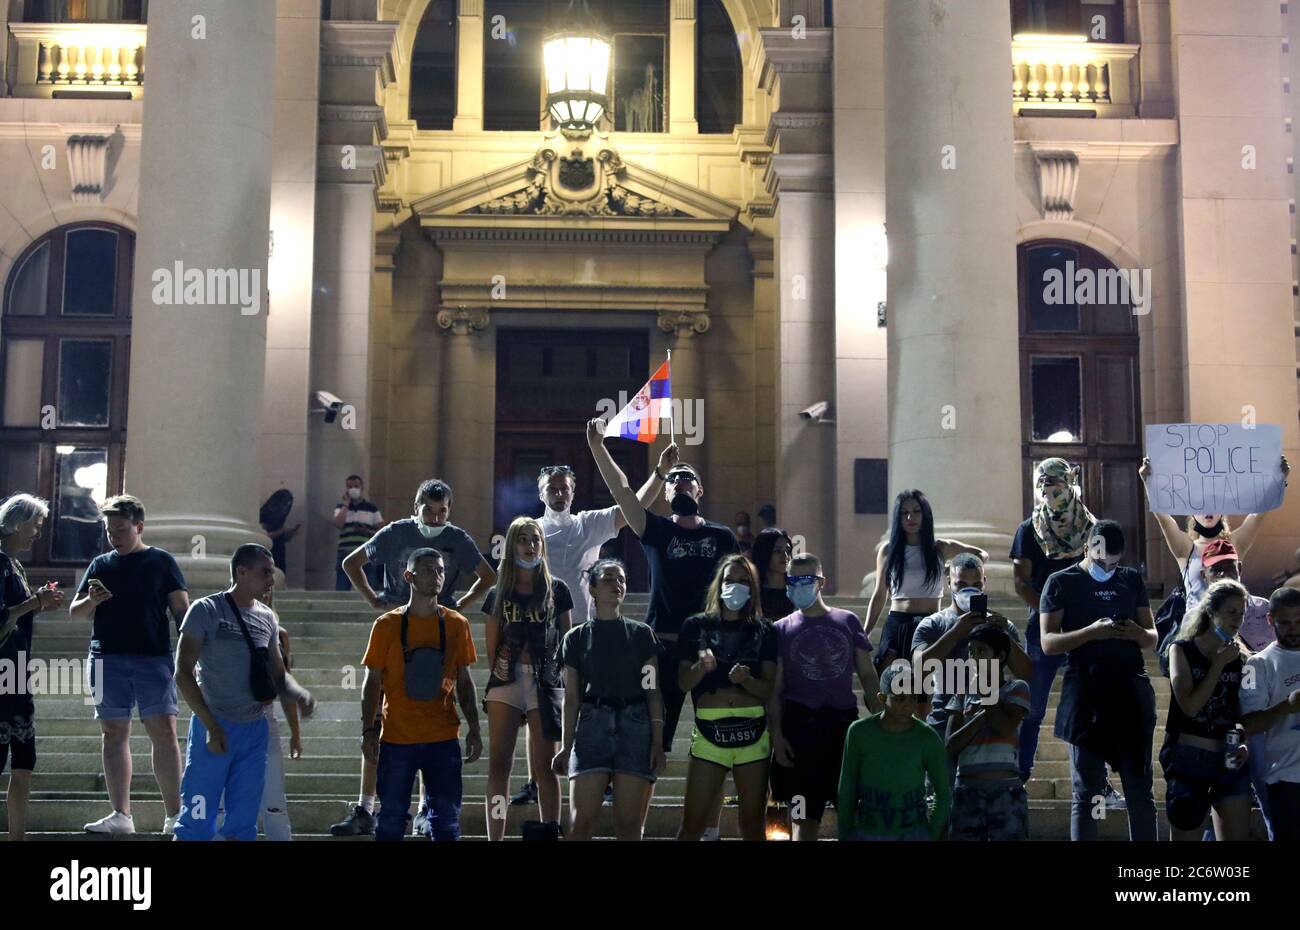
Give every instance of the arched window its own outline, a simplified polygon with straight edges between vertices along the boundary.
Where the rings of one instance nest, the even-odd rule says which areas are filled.
[[[143,23],[147,21],[147,0],[27,0],[22,20],[35,23],[69,23],[88,22],[97,23],[120,22]]]
[[[412,49],[410,80],[409,116],[423,130],[452,130],[456,109],[457,65],[457,0],[432,0],[424,12]]]
[[[743,96],[741,88],[741,58],[736,33],[721,0],[697,0],[697,15],[696,115],[700,132],[730,134],[742,118]]]
[[[125,438],[134,235],[124,228],[104,223],[82,223],[59,228],[30,245],[15,264],[4,287],[0,339],[0,492],[27,491],[51,500],[51,516],[33,550],[32,564],[84,563],[103,549],[103,537],[96,505],[121,487]]]
[[[1137,472],[1142,453],[1137,316],[1133,305],[1137,298],[1150,299],[1149,288],[1138,295],[1130,288],[1131,272],[1117,270],[1104,256],[1082,244],[1058,240],[1042,240],[1022,245],[1018,250],[1023,461],[1025,506],[1032,504],[1031,475],[1036,463],[1056,455],[1082,466],[1083,497],[1092,513],[1119,521],[1125,530],[1131,564],[1140,564],[1143,556],[1143,508]]]
[[[1118,43],[1124,42],[1124,5],[1122,0],[1012,0],[1013,33],[1019,33],[1086,36],[1091,41]]]

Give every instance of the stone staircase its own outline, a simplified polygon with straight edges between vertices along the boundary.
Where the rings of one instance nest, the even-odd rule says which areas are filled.
[[[359,790],[359,703],[364,670],[359,666],[374,615],[352,592],[279,592],[276,598],[276,611],[292,639],[296,677],[315,694],[320,706],[313,720],[302,725],[304,758],[285,761],[289,810],[296,838],[329,840],[328,827],[348,814]],[[38,761],[29,808],[29,836],[33,839],[104,839],[83,834],[81,825],[108,813],[97,724],[82,696],[37,696]],[[1067,746],[1052,736],[1056,700],[1052,698],[1028,791],[1031,802],[1031,836],[1036,839],[1068,839],[1070,786]],[[646,838],[669,839],[679,829],[693,714],[688,698],[664,775],[660,778],[646,829]],[[133,757],[132,805],[137,831],[158,831],[164,815],[152,774],[149,742],[137,720],[130,743]],[[87,625],[62,615],[39,618],[34,639],[37,658],[83,658],[88,640]],[[486,836],[484,805],[487,765],[485,758],[465,767],[462,830],[466,839]],[[482,614],[470,613],[479,661],[473,675],[481,697],[487,677]],[[1127,837],[1126,815],[1111,811],[1101,825],[1102,837],[1120,839]],[[521,821],[538,818],[536,807],[511,807],[506,835],[518,836]],[[1151,665],[1161,722],[1170,698],[1168,682],[1156,673],[1153,659]],[[518,744],[512,792],[525,781],[526,771],[522,738]],[[993,607],[1024,623],[1024,607],[995,600]],[[832,605],[861,612],[866,606],[859,597],[831,598]],[[734,806],[724,810],[723,835],[738,836]],[[647,596],[630,595],[627,615],[643,617]],[[1164,783],[1157,764],[1156,795],[1163,829]],[[603,813],[597,836],[614,835],[609,807]],[[182,753],[190,714],[183,706],[178,721]],[[834,836],[834,812],[827,812],[822,835]],[[7,830],[7,813],[0,805],[0,830]],[[159,839],[157,832],[141,832],[137,839]],[[281,732],[287,751],[288,729],[282,723]],[[1162,727],[1156,733],[1155,748],[1160,746]]]

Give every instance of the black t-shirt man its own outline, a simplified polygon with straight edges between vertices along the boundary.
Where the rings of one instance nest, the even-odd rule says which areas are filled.
[[[112,551],[97,556],[90,564],[78,587],[78,595],[87,595],[91,578],[98,578],[113,596],[95,608],[90,649],[91,655],[120,655],[169,656],[173,652],[169,627],[168,598],[173,591],[188,589],[181,570],[171,554],[157,547],[148,547],[125,555]]]
[[[1029,561],[1031,566],[1031,585],[1041,595],[1048,579],[1051,575],[1077,564],[1082,560],[1084,553],[1069,557],[1052,558],[1046,555],[1041,546],[1033,527],[1033,521],[1031,517],[1020,524],[1014,536],[1009,557]],[[1029,607],[1028,611],[1029,635],[1034,641],[1038,641],[1038,630],[1039,610],[1035,607]]]
[[[704,599],[721,559],[739,550],[735,536],[729,527],[708,521],[693,529],[684,528],[674,521],[646,510],[645,528],[640,540],[650,567],[651,596],[646,622],[659,634],[678,635],[686,618],[703,610]]]
[[[1147,674],[1142,648],[1134,641],[1108,638],[1089,642],[1069,652],[1054,729],[1056,737],[1090,749],[1115,765],[1130,753],[1142,754],[1145,732],[1145,760],[1150,765],[1151,736],[1155,723],[1154,693]],[[1040,599],[1040,613],[1062,612],[1061,633],[1078,631],[1103,618],[1125,618],[1136,623],[1138,609],[1150,606],[1143,579],[1136,569],[1119,566],[1108,581],[1097,581],[1078,564],[1049,576]]]

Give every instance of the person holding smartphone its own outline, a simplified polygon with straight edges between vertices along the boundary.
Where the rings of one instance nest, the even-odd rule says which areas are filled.
[[[947,577],[951,600],[948,606],[923,620],[915,632],[911,645],[912,660],[923,671],[927,662],[949,660],[962,663],[962,669],[969,656],[968,643],[971,633],[981,625],[990,624],[1004,631],[1010,639],[1007,665],[1015,679],[1027,679],[1032,671],[1032,663],[1025,650],[1020,632],[1002,614],[988,611],[985,587],[985,567],[983,561],[973,554],[961,553],[949,561],[947,568]],[[944,692],[942,682],[949,676],[944,676],[934,691],[926,720],[941,734],[945,732],[949,704],[953,695]],[[962,695],[975,693],[974,683],[968,681]]]
[[[1144,650],[1155,650],[1156,635],[1144,581],[1137,569],[1120,566],[1126,544],[1121,526],[1113,520],[1099,520],[1091,528],[1085,558],[1078,564],[1049,576],[1040,601],[1041,646],[1044,654],[1068,656],[1055,725],[1055,736],[1069,743],[1072,786],[1071,840],[1096,840],[1098,833],[1096,811],[1105,805],[1106,763],[1119,774],[1124,788],[1131,840],[1155,841],[1157,837],[1155,806],[1152,791],[1153,768],[1152,747],[1156,717],[1154,692],[1146,671]]]

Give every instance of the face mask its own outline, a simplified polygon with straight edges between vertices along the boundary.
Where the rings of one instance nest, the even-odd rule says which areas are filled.
[[[698,502],[691,495],[684,493],[679,493],[672,498],[671,505],[671,511],[675,514],[681,516],[696,516],[699,512]]]
[[[786,584],[786,596],[797,610],[802,610],[810,606],[816,601],[818,587],[815,583],[798,585]]]
[[[740,610],[749,602],[751,594],[750,587],[745,583],[723,582],[721,592],[721,600],[726,607],[732,610]]]
[[[738,535],[746,535],[749,531],[749,525],[745,524],[738,525],[736,530]]]
[[[563,523],[571,521],[572,517],[569,505],[562,509],[554,509],[548,502],[543,518],[551,521]]]
[[[971,596],[983,593],[982,589],[972,587],[968,587],[959,590],[954,593],[954,604],[961,613],[969,612]]]
[[[362,494],[361,489],[357,488],[348,488],[347,491],[348,497],[353,500],[357,500],[361,498]]]
[[[431,539],[437,537],[445,528],[446,524],[434,526],[429,525],[422,522],[417,519],[417,523],[420,533],[426,538]]]
[[[1223,520],[1221,519],[1210,527],[1203,526],[1199,521],[1193,520],[1193,529],[1201,536],[1207,538],[1212,538],[1218,536],[1223,527]]]
[[[526,560],[516,557],[515,562],[518,567],[526,569],[533,569],[540,565],[542,560],[540,555],[531,560]]]
[[[1069,486],[1054,485],[1050,487],[1044,486],[1040,489],[1043,500],[1052,510],[1063,510],[1071,503],[1073,495],[1072,490]]]
[[[1096,581],[1104,583],[1110,580],[1115,574],[1115,569],[1113,568],[1108,571],[1104,569],[1096,562],[1090,562],[1089,571],[1090,576]]]
[[[1217,624],[1211,623],[1211,628],[1219,639],[1226,644],[1232,642],[1234,639],[1234,635],[1220,628]]]

